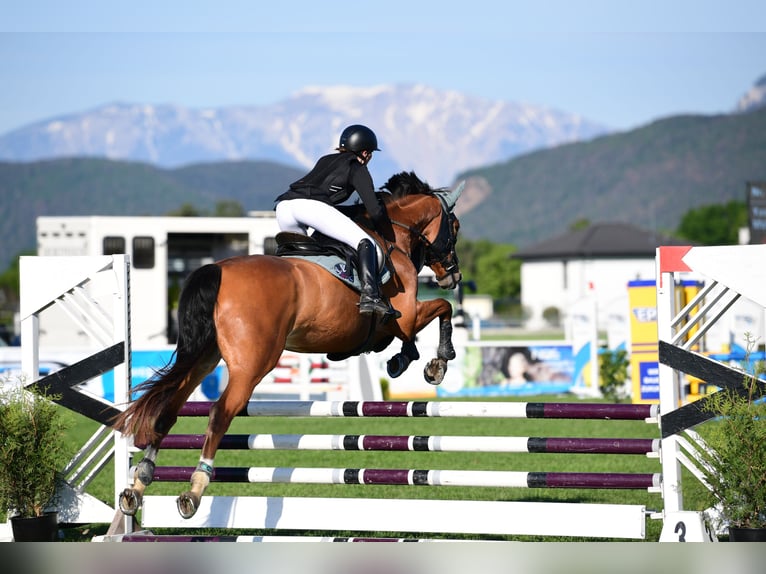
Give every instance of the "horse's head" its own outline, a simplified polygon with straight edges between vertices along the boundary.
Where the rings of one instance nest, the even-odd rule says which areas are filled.
[[[455,205],[465,186],[464,180],[453,190],[436,191],[434,195],[440,200],[442,211],[437,237],[426,247],[425,253],[426,257],[425,262],[434,272],[439,286],[443,288],[454,289],[462,279],[462,275],[459,269],[456,247],[457,234],[460,226],[459,221],[454,212]]]
[[[458,259],[455,248],[460,223],[454,213],[454,207],[464,187],[463,181],[453,190],[443,189],[433,190],[426,184],[420,181],[413,172],[393,175],[383,187],[389,191],[393,199],[416,196],[426,196],[430,199],[428,209],[423,209],[420,203],[416,209],[409,210],[408,216],[412,221],[402,222],[392,216],[392,223],[408,230],[413,235],[410,254],[418,267],[424,264],[432,269],[440,287],[453,290],[462,279],[458,264]],[[422,252],[422,262],[417,262],[416,252]]]

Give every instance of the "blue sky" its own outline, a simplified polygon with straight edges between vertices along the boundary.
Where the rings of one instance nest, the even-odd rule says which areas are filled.
[[[766,3],[762,0],[577,0],[461,0],[296,1],[194,0],[136,0],[117,2],[105,0],[0,0],[0,134],[54,116],[86,110],[113,101],[205,107],[274,103],[309,85],[423,84],[494,100],[524,102],[576,113],[618,129],[629,129],[663,117],[684,113],[728,113],[744,93],[766,73]]]

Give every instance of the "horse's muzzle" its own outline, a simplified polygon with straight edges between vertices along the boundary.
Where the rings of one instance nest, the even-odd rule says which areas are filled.
[[[458,271],[456,271],[438,278],[437,279],[437,283],[441,288],[446,289],[455,289],[462,279],[462,274]]]

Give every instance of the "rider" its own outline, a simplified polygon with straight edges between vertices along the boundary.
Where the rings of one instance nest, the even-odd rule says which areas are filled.
[[[393,239],[390,221],[384,205],[375,194],[372,178],[367,167],[374,151],[379,151],[376,135],[367,126],[355,124],[344,129],[339,139],[338,152],[321,157],[309,173],[289,186],[289,190],[277,197],[275,210],[278,224],[281,230],[307,235],[308,226],[357,250],[362,291],[358,306],[361,314],[374,314],[385,320],[397,313],[381,293],[379,283],[379,265],[383,260],[383,254],[376,242],[360,227],[335,207],[349,198],[354,191],[359,195],[378,232]]]

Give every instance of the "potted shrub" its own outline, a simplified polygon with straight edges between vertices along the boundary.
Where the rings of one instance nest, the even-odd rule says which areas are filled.
[[[708,408],[718,416],[704,425],[699,431],[709,450],[701,452],[705,480],[710,488],[708,504],[720,512],[720,521],[728,527],[730,541],[761,540],[766,542],[766,402],[758,397],[762,395],[763,383],[758,380],[758,374],[763,372],[763,364],[756,365],[755,374],[745,374],[743,378],[744,394],[731,389],[723,389],[710,396]]]
[[[0,510],[9,514],[15,541],[55,541],[58,530],[56,511],[49,511],[55,502],[59,472],[68,460],[63,432],[66,425],[60,407],[44,396],[27,390],[21,385],[4,384],[0,381]]]

